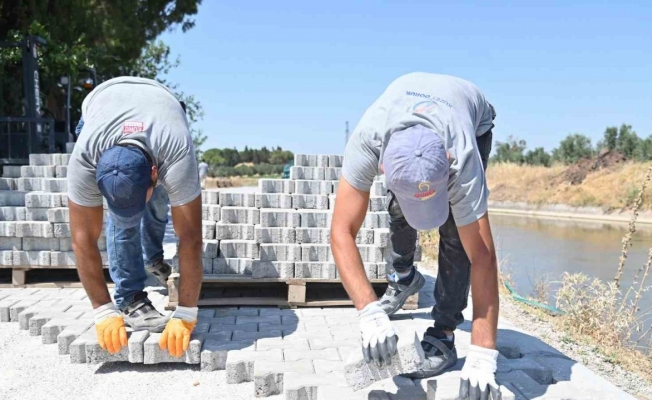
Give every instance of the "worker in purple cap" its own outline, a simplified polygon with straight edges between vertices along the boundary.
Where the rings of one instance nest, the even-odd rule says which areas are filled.
[[[462,399],[498,399],[501,395],[495,380],[497,353],[495,349],[499,305],[496,255],[487,213],[488,192],[485,171],[491,147],[494,109],[475,85],[457,77],[426,73],[411,73],[397,78],[366,111],[347,143],[331,228],[332,251],[344,286],[359,312],[363,352],[367,361],[388,362],[395,351],[398,334],[388,318],[402,307],[408,297],[424,287],[425,277],[413,266],[418,230],[439,229],[440,239],[437,276],[434,293],[436,303],[431,312],[435,324],[426,330],[421,344],[427,358],[421,370],[408,376],[415,378],[427,378],[438,374],[457,363],[454,330],[464,321],[462,311],[466,308],[470,286],[473,292],[473,316],[471,345],[461,374],[460,395]],[[386,181],[390,219],[390,249],[387,261],[388,289],[379,301],[366,276],[355,240],[367,212],[371,187],[377,175],[382,175]]]
[[[191,334],[197,321],[197,305],[203,274],[201,259],[202,238],[201,231],[201,192],[194,147],[188,127],[184,106],[167,87],[153,80],[133,77],[119,77],[107,81],[97,87],[84,99],[78,137],[68,165],[67,185],[72,241],[79,275],[94,310],[95,326],[100,346],[113,354],[119,352],[127,343],[126,328],[162,333],[159,345],[173,356],[180,357],[188,347]],[[168,220],[169,206],[179,245],[180,282],[179,305],[169,318],[154,307],[144,290],[148,272],[154,275],[164,287],[172,267],[163,260],[163,240]],[[106,223],[106,243],[110,276],[115,284],[113,302],[105,282],[98,243],[103,227],[103,198],[109,213]]]

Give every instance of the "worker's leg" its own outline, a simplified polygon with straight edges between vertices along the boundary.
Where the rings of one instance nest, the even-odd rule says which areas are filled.
[[[163,186],[158,186],[155,189],[146,207],[141,228],[142,246],[144,263],[148,272],[152,273],[159,281],[164,286],[171,272],[171,268],[163,259],[164,254],[163,247],[163,242],[168,222],[169,200],[167,192]]]

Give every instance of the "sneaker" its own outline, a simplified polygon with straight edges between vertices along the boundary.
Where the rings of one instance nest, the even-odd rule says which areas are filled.
[[[167,281],[172,271],[171,266],[161,258],[161,259],[156,262],[150,266],[146,266],[146,271],[153,275],[159,282],[162,286],[167,287]]]
[[[125,325],[131,327],[134,331],[147,330],[153,333],[159,333],[163,331],[168,321],[168,317],[162,314],[157,310],[153,306],[149,299],[145,297],[134,302],[121,311],[124,319]]]
[[[433,377],[441,373],[454,365],[458,360],[453,337],[450,341],[444,331],[438,328],[432,327],[428,327],[421,344],[425,354],[425,360],[422,368],[414,373],[406,374],[406,377],[414,379],[421,379]]]
[[[419,292],[419,290],[425,285],[425,278],[414,267],[413,272],[413,277],[405,282],[401,281],[390,283],[387,288],[385,293],[380,300],[381,307],[389,317],[390,316],[397,312],[404,304],[408,297]]]

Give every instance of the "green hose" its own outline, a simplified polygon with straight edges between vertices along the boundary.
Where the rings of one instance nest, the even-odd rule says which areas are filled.
[[[517,293],[508,282],[504,281],[504,285],[510,293],[512,298],[517,301],[535,307],[540,308],[544,310],[553,314],[562,315],[565,313],[563,311],[555,307],[545,304],[524,298]]]

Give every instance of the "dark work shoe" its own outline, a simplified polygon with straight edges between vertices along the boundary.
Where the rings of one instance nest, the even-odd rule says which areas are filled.
[[[425,278],[414,267],[413,272],[413,276],[411,280],[407,282],[398,281],[390,283],[387,288],[385,293],[380,300],[381,307],[389,317],[390,316],[397,312],[404,304],[408,297],[417,293],[425,285]]]
[[[167,287],[167,280],[171,273],[172,269],[170,265],[161,258],[161,259],[156,262],[150,266],[146,266],[146,271],[153,275],[159,282],[162,286]]]
[[[423,365],[421,369],[413,373],[407,374],[404,376],[414,379],[423,379],[438,375],[447,369],[453,366],[458,361],[453,335],[453,340],[449,340],[443,330],[431,326],[427,330],[421,343],[423,349],[426,357]]]
[[[121,311],[124,319],[125,325],[131,327],[134,331],[147,330],[153,333],[159,333],[163,331],[168,321],[168,317],[163,315],[157,310],[153,306],[149,299],[145,297],[134,302]]]

